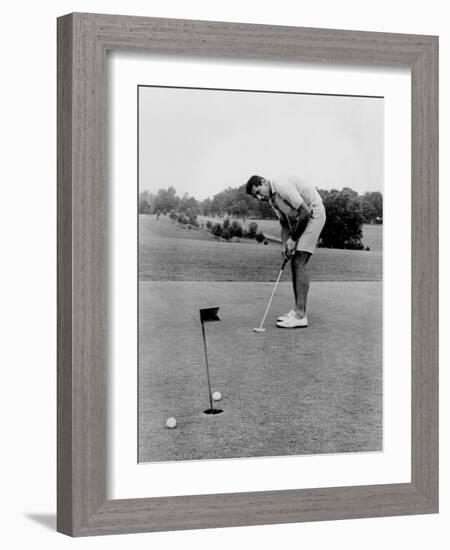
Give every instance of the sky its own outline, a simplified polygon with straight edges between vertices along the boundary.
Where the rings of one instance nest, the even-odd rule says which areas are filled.
[[[237,187],[245,183],[251,175],[256,174],[269,178],[295,175],[322,189],[350,187],[359,193],[370,191],[383,191],[384,157],[384,100],[380,98],[255,92],[241,91],[145,87],[139,87],[139,189],[155,193],[158,189],[173,186],[179,196],[187,194],[201,200],[214,195],[229,187]]]

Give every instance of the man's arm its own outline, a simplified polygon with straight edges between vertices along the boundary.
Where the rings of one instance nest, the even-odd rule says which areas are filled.
[[[286,225],[281,225],[281,238],[282,246],[284,247],[290,235],[290,228]]]
[[[291,231],[290,225],[288,220],[287,219],[285,214],[278,209],[271,203],[271,205],[277,217],[281,227],[281,240],[283,248],[288,238]]]
[[[291,229],[289,236],[293,241],[297,241],[298,239],[304,231],[311,215],[310,210],[306,205],[299,191],[294,182],[289,180],[288,182],[278,183],[277,192],[283,202],[285,202],[292,209],[297,211],[297,217],[295,225]]]
[[[295,241],[297,241],[303,233],[306,227],[311,216],[311,212],[309,208],[308,209],[303,202],[298,209],[298,215],[297,220],[289,236]]]
[[[287,239],[283,242],[283,246],[284,254],[290,256],[293,252],[295,248],[296,243],[304,231],[306,227],[311,216],[311,212],[303,202],[298,209],[298,216],[295,224],[291,231],[288,230],[287,235]]]

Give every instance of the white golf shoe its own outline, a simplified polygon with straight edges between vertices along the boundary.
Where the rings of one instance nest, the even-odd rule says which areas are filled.
[[[287,320],[283,321],[278,321],[277,323],[277,327],[281,328],[285,328],[289,329],[294,328],[306,328],[308,325],[307,317],[306,316],[300,319],[298,318],[295,315],[290,317]]]
[[[282,315],[277,318],[277,321],[286,321],[290,319],[291,317],[295,316],[295,310],[292,310],[287,313]]]

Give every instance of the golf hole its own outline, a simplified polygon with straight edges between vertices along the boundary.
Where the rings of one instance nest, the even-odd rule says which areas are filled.
[[[221,409],[208,409],[204,411],[203,410],[204,414],[210,415],[214,415],[222,413],[224,411]]]

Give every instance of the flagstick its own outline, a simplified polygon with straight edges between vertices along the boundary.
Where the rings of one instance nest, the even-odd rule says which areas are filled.
[[[203,339],[204,345],[205,358],[206,366],[207,380],[208,384],[209,394],[209,398],[211,410],[212,413],[214,409],[213,405],[210,379],[209,368],[207,354],[207,350],[205,332],[204,325],[203,321],[201,322],[202,328]]]

